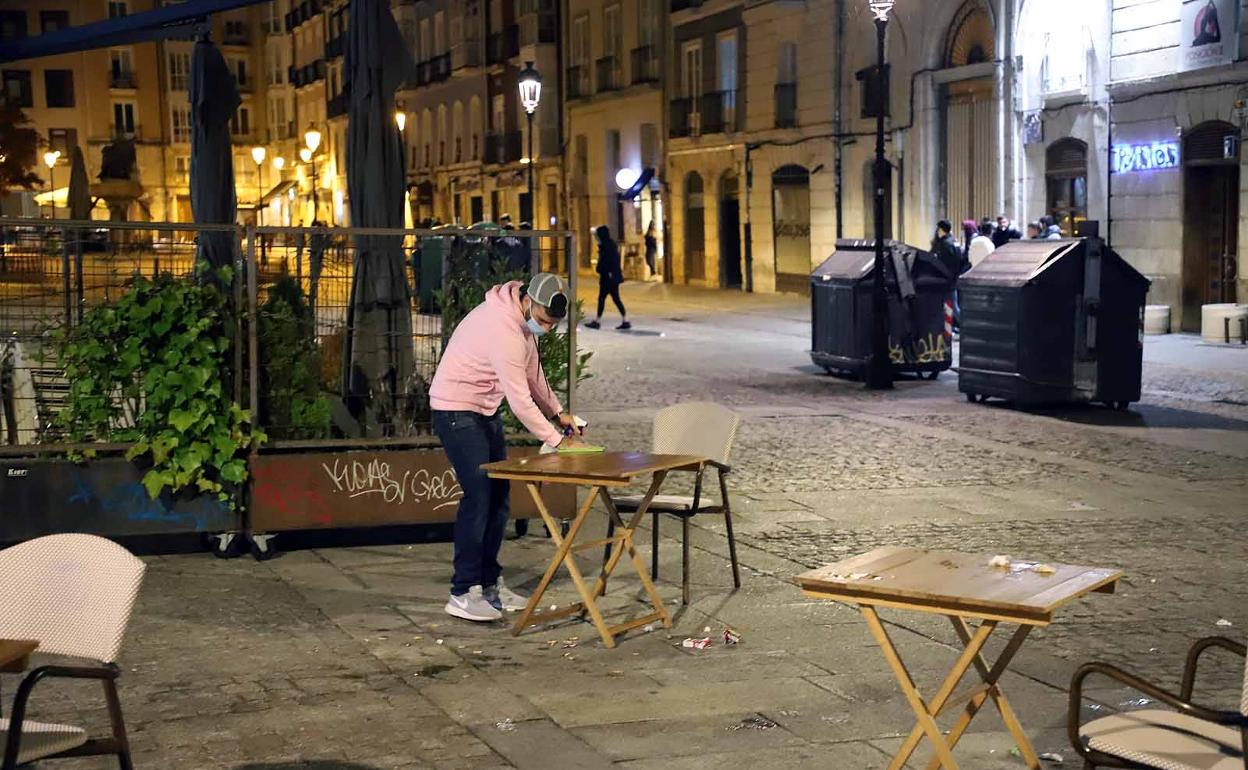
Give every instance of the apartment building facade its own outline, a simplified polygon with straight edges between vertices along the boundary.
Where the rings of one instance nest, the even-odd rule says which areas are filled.
[[[514,225],[526,220],[539,228],[563,227],[559,68],[558,63],[558,4],[550,0],[421,0],[398,3],[394,12],[418,63],[416,78],[397,95],[405,118],[410,202],[414,220],[468,225],[509,215]],[[529,120],[519,100],[518,75],[530,61],[542,77],[541,101],[532,118],[532,144],[529,140]],[[535,200],[530,200],[527,187],[532,163]]]

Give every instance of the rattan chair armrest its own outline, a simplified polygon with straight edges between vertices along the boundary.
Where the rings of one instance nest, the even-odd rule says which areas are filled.
[[[12,706],[8,736],[4,749],[3,766],[15,765],[28,701],[35,686],[46,678],[64,678],[110,680],[116,680],[121,672],[115,664],[109,663],[95,666],[44,665],[31,670],[22,680],[17,689]]]
[[[1211,636],[1200,639],[1194,643],[1187,654],[1179,696],[1185,701],[1190,701],[1193,693],[1198,666],[1201,656],[1208,650],[1215,647],[1230,651],[1242,657],[1248,656],[1248,650],[1245,645],[1223,636]]]

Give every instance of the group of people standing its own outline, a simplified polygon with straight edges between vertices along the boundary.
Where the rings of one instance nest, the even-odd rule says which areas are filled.
[[[953,226],[947,219],[938,222],[931,248],[932,252],[955,280],[964,272],[978,265],[998,248],[1014,240],[1059,240],[1064,237],[1054,218],[1048,215],[1028,224],[1026,237],[1018,230],[1007,216],[1002,213],[995,222],[987,217],[977,223],[973,220],[962,221],[963,243],[959,244],[953,234]],[[956,331],[960,322],[960,310],[956,288],[954,294],[954,326]]]

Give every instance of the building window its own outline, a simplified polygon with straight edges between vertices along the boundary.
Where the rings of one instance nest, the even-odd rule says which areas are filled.
[[[231,120],[231,134],[235,136],[248,136],[250,133],[250,121],[249,108],[245,106],[239,106]]]
[[[68,11],[58,10],[51,11],[41,11],[40,18],[41,30],[43,34],[47,34],[69,28],[69,15]]]
[[[27,37],[27,20],[25,11],[0,11],[0,40],[4,41],[21,39]]]
[[[231,71],[234,76],[236,83],[239,89],[248,89],[248,80],[247,63],[246,59],[240,58],[233,58],[227,61]]]
[[[109,18],[118,18],[128,16],[128,2],[125,0],[110,0],[108,3],[108,14]]]
[[[270,97],[269,103],[270,139],[283,139],[287,137],[286,100],[282,97]]]
[[[115,49],[110,51],[110,66],[111,86],[117,88],[134,88],[133,58],[129,49]]]
[[[72,70],[56,70],[50,69],[44,71],[45,79],[45,96],[47,108],[71,108],[75,106]]]
[[[178,51],[169,53],[169,70],[170,86],[172,90],[183,91],[187,90],[188,86],[190,66],[190,53]]]
[[[77,134],[76,129],[68,128],[54,128],[49,130],[49,146],[51,150],[60,152],[63,160],[68,164],[71,151],[77,144]]]
[[[1074,235],[1076,225],[1087,219],[1087,144],[1074,138],[1064,138],[1054,142],[1046,151],[1046,210],[1054,219],[1066,236]]]
[[[190,107],[175,107],[172,111],[172,130],[174,142],[185,143],[190,141],[191,137],[191,130]]]
[[[247,39],[247,31],[245,22],[241,20],[226,20],[224,27],[225,36],[227,40],[244,41]]]
[[[190,172],[190,160],[189,156],[177,156],[175,159],[175,175],[178,184],[188,184]]]
[[[7,100],[19,107],[28,108],[33,107],[33,92],[31,86],[31,73],[27,70],[4,70],[2,74],[4,86],[4,93]]]
[[[267,4],[268,10],[265,27],[268,34],[281,34],[283,31],[283,16],[279,2],[276,0],[272,0]]]
[[[113,122],[114,136],[122,138],[129,138],[134,136],[136,131],[135,106],[134,102],[113,102]]]

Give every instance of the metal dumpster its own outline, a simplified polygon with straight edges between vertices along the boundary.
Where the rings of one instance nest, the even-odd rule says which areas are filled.
[[[890,352],[894,371],[926,374],[933,379],[952,365],[952,277],[934,255],[895,241],[886,241],[886,263],[891,266],[886,275],[890,329]],[[839,240],[832,255],[812,273],[812,362],[829,372],[858,378],[864,373],[871,353],[872,291],[874,268],[874,240]]]
[[[1023,405],[1098,401],[1122,410],[1141,396],[1144,303],[1150,282],[1096,237],[1074,240],[1052,241],[1015,241],[1005,245],[961,277],[958,284],[962,313],[958,388],[972,401],[995,397]]]

